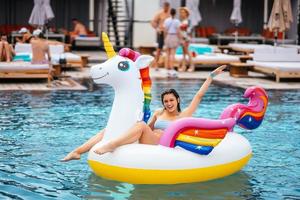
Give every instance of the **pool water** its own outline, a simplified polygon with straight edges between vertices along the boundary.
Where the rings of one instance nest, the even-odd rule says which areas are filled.
[[[203,183],[168,185],[135,185],[105,180],[94,175],[88,167],[85,154],[80,161],[73,161],[66,163],[59,162],[66,154],[105,127],[113,99],[113,90],[109,86],[101,85],[92,91],[80,92],[59,91],[47,93],[39,92],[0,92],[0,199],[300,199],[300,91],[268,91],[270,103],[264,121],[258,129],[251,131],[236,128],[235,131],[244,135],[250,142],[253,148],[253,156],[249,163],[242,171],[225,178]],[[204,98],[195,115],[196,116],[216,119],[226,106],[238,102],[247,103],[248,101],[242,98],[243,90],[224,86],[212,85]],[[181,95],[182,107],[186,107],[201,84],[201,81],[188,81],[170,80],[168,81],[153,81],[153,92],[152,111],[160,107],[160,94],[164,89],[171,88],[177,89]]]

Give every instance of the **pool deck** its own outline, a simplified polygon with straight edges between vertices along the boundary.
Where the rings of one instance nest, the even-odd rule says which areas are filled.
[[[0,91],[14,91],[18,90],[33,91],[41,91],[64,90],[88,90],[88,88],[80,84],[80,80],[90,78],[89,72],[91,68],[87,67],[82,70],[78,70],[68,71],[64,72],[62,77],[66,77],[59,80],[56,80],[51,83],[51,87],[47,87],[47,82],[29,82],[25,81],[19,82],[6,82],[2,81],[0,84]],[[244,89],[253,85],[260,86],[268,90],[300,90],[300,80],[289,81],[285,81],[278,83],[273,79],[269,78],[262,74],[253,72],[249,72],[249,77],[245,78],[239,78],[231,77],[228,72],[226,72],[214,78],[214,84],[222,85],[226,85],[230,86]],[[89,66],[105,61],[106,57],[106,53],[102,51],[82,52],[78,51],[74,53],[83,54],[89,54]],[[209,73],[209,69],[205,71],[187,72],[181,72],[177,75],[179,79],[196,79],[203,80],[207,77]],[[151,69],[151,78],[155,80],[156,79],[169,79],[164,69],[161,69],[158,71]]]

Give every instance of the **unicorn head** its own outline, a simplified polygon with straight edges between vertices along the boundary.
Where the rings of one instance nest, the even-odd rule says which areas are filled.
[[[136,84],[136,81],[140,81],[140,72],[139,70],[149,66],[150,62],[152,61],[153,57],[145,55],[140,55],[142,56],[137,55],[134,59],[127,58],[124,54],[124,50],[120,52],[118,56],[113,48],[112,44],[110,42],[106,33],[102,33],[102,37],[104,44],[105,49],[108,57],[107,61],[101,64],[95,65],[91,68],[91,75],[95,83],[99,84],[104,83],[108,84],[114,87],[114,88],[118,88],[127,87],[133,84]]]
[[[149,117],[149,106],[151,99],[151,81],[149,75],[149,65],[153,58],[152,56],[142,55],[134,51],[126,48],[120,50],[118,55],[117,55],[107,37],[106,33],[102,33],[102,37],[108,58],[106,62],[96,65],[91,68],[91,75],[95,83],[100,84],[107,84],[112,86],[115,92],[115,94],[110,116],[105,129],[105,134],[103,140],[114,138],[128,130],[133,124],[140,120],[147,120]]]

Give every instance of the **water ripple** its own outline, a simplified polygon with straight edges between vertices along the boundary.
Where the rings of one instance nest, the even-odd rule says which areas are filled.
[[[0,199],[300,199],[300,173],[300,124],[297,118],[300,112],[300,95],[299,91],[269,91],[270,103],[262,126],[252,132],[238,128],[234,129],[248,138],[252,145],[253,151],[253,157],[250,162],[241,172],[219,180],[204,183],[169,185],[135,185],[105,180],[92,174],[86,162],[86,154],[81,160],[68,163],[59,162],[67,153],[105,127],[114,96],[113,91],[111,87],[101,85],[96,87],[96,91],[80,92],[70,92],[66,91],[48,92],[3,92],[0,96]],[[217,118],[226,106],[237,102],[248,103],[242,96],[244,91],[240,89],[217,86],[212,86],[203,99],[201,104],[195,114],[196,117]],[[173,80],[169,81],[154,81],[153,90],[152,111],[161,106],[160,99],[161,92],[169,88],[175,88],[181,95],[182,108],[187,106],[195,93],[201,85],[202,81],[184,81]]]

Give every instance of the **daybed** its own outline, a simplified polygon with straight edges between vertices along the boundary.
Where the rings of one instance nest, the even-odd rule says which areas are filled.
[[[275,76],[276,80],[276,82],[280,82],[280,79],[283,78],[300,78],[300,62],[269,62],[251,61],[247,61],[248,64],[252,64],[254,67],[254,71],[260,72],[271,76]]]
[[[194,56],[192,59],[195,65],[201,65],[199,64],[206,65],[215,65],[228,64],[234,62],[240,62],[240,60],[238,56],[229,55],[220,53],[215,53],[218,51],[217,47],[209,45],[197,44],[190,44],[189,48],[189,52],[190,50]],[[175,65],[179,65],[183,58],[182,52],[182,48],[180,47],[176,50],[175,59]],[[163,55],[164,59],[165,59],[165,54]],[[188,57],[185,58],[188,59]]]
[[[229,55],[220,53],[206,53],[208,54],[198,55],[192,59],[195,65],[201,65],[199,64],[206,65],[217,65],[228,64],[234,62],[239,62],[240,60],[238,56]],[[175,60],[177,64],[183,59],[183,55],[175,55]]]
[[[271,75],[276,77],[276,82],[280,82],[280,78],[300,78],[300,56],[298,53],[298,49],[289,47],[290,48],[282,47],[269,47],[263,48],[255,49],[253,56],[253,61],[246,61],[250,64],[253,64],[254,68],[252,68],[256,71]]]
[[[51,63],[59,63],[60,59],[61,59],[65,58],[68,66],[75,68],[83,68],[85,64],[83,63],[85,63],[82,57],[73,53],[69,52],[64,52],[64,48],[63,45],[49,45],[49,47],[51,58]],[[32,51],[31,44],[29,44],[17,43],[15,46],[15,50],[17,57],[21,58],[25,56],[29,57],[30,58],[26,61],[30,61],[32,57]]]
[[[100,47],[101,41],[99,37],[93,37],[87,36],[89,37],[76,37],[74,42],[74,46],[75,48],[78,47],[91,47],[98,48]]]
[[[271,47],[270,45],[260,44],[253,44],[237,43],[231,43],[227,45],[234,51],[239,52],[241,52],[247,54],[254,53],[255,49],[262,48]]]
[[[51,81],[52,77],[52,70],[51,65],[47,64],[32,64],[29,62],[0,62],[0,78],[20,78],[41,79],[47,79],[49,85]]]

